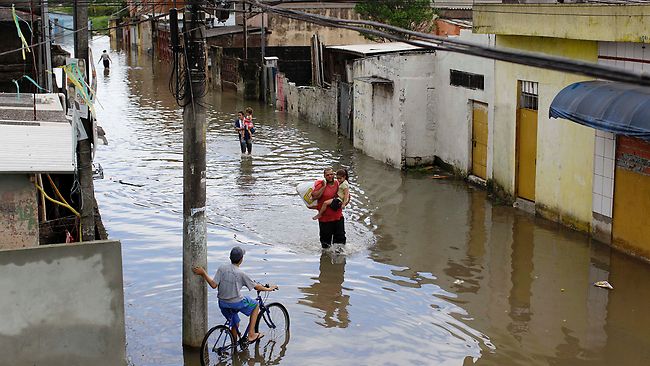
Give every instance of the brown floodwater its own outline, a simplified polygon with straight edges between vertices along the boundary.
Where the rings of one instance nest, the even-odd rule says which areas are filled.
[[[454,179],[433,179],[430,172],[400,172],[360,153],[349,142],[308,122],[253,102],[244,102],[236,94],[213,92],[207,96],[209,125],[207,133],[207,200],[209,273],[226,260],[231,247],[238,244],[248,251],[242,268],[259,282],[277,283],[281,288],[270,297],[287,305],[291,318],[291,339],[282,349],[272,349],[263,341],[238,359],[244,364],[332,365],[650,365],[650,318],[647,313],[650,302],[650,266],[609,249],[580,234],[507,206],[493,204],[485,192]],[[128,362],[132,365],[197,365],[196,355],[181,348],[182,305],[182,114],[168,90],[170,71],[166,65],[137,52],[112,49],[110,55],[114,62],[110,73],[99,74],[97,118],[107,133],[109,145],[99,147],[95,160],[104,167],[105,179],[94,182],[102,216],[110,237],[122,241]],[[352,202],[345,214],[349,242],[341,253],[320,250],[313,211],[306,209],[295,192],[296,184],[318,178],[327,164],[349,168]],[[236,111],[250,105],[255,109],[257,131],[252,158],[241,158],[232,124]],[[209,292],[209,321],[212,326],[224,322],[217,307],[216,292]],[[94,55],[109,47],[107,37],[93,41]],[[592,286],[598,280],[608,280],[614,287],[613,291]]]

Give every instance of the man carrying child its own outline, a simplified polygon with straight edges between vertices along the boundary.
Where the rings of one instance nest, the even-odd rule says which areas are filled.
[[[332,208],[332,203],[324,209],[323,213],[318,215],[319,227],[319,236],[322,248],[327,248],[334,244],[345,244],[346,240],[343,213],[339,204]],[[335,179],[335,172],[330,166],[324,170],[324,180],[319,180],[316,184],[311,194],[313,199],[318,199],[318,204],[317,208],[320,213],[326,201],[333,200],[338,197],[339,181]]]

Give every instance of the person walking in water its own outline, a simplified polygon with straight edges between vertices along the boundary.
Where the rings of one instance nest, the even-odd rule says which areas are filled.
[[[245,119],[243,111],[239,111],[238,114],[238,118],[235,120],[234,125],[235,129],[238,134],[239,141],[240,145],[241,153],[244,154],[246,153],[246,147],[247,149],[246,143],[244,139],[244,119]]]
[[[110,57],[107,52],[107,50],[103,50],[103,53],[102,53],[98,62],[98,64],[103,61],[103,65],[105,69],[108,69],[110,66],[110,64],[112,61]]]
[[[252,123],[253,117],[253,111],[251,107],[246,108],[246,114],[243,120],[243,130],[241,131],[242,135],[242,153],[247,152],[249,156],[252,152],[252,146],[253,136],[255,132],[255,128],[253,122]]]
[[[348,178],[348,174],[346,169],[339,169],[336,173],[336,178],[339,183],[337,194],[337,197],[327,200],[322,204],[318,214],[312,218],[314,220],[318,220],[324,214],[326,209],[329,207],[335,210],[337,210],[345,208],[349,202],[350,198],[349,189]]]
[[[344,224],[344,218],[341,209],[334,210],[330,205],[318,219],[319,225],[319,236],[321,245],[324,249],[329,247],[333,244],[346,244],[346,236]],[[324,169],[324,180],[317,181],[311,194],[312,198],[318,200],[318,204],[317,208],[319,212],[326,201],[333,199],[338,195],[339,182],[335,178],[335,171],[330,167]]]

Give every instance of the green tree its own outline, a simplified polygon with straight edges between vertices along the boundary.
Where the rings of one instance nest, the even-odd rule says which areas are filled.
[[[406,29],[424,32],[428,32],[434,29],[435,25],[434,20],[437,13],[432,7],[430,0],[362,0],[357,3],[355,7],[356,11],[362,18]],[[376,40],[376,37],[366,36],[366,37]]]

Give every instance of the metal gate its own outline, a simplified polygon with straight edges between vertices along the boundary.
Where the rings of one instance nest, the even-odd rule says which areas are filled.
[[[224,57],[222,58],[221,77],[222,83],[230,84],[230,86],[237,86],[238,80],[238,58]]]
[[[338,94],[338,110],[339,130],[339,134],[343,135],[351,140],[353,139],[353,85],[339,81]]]

